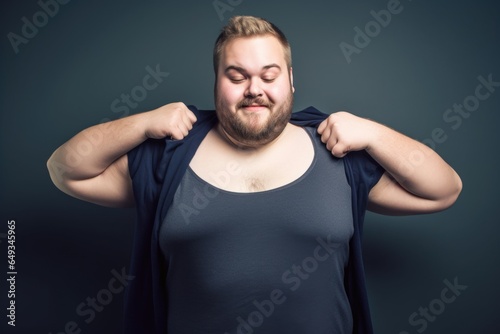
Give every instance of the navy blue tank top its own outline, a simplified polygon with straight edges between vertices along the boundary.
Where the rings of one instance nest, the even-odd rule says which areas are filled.
[[[159,242],[166,264],[167,322],[168,334],[251,334],[269,334],[288,333],[301,334],[352,333],[352,315],[344,284],[344,272],[349,256],[349,242],[353,232],[351,193],[346,177],[343,161],[332,156],[321,142],[314,128],[305,128],[313,142],[314,159],[307,171],[292,183],[270,190],[248,193],[225,191],[202,180],[192,169],[188,168],[175,194],[173,202],[160,228]]]

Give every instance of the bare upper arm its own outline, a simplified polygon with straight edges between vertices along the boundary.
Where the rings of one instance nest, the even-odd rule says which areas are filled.
[[[132,187],[132,181],[129,174],[127,153],[116,160],[100,174],[92,178],[81,180],[67,180],[62,184],[57,185],[62,191],[76,198],[104,206],[113,207],[133,207],[135,203]]]
[[[367,209],[377,213],[389,215],[402,215],[419,214],[435,212],[445,209],[451,205],[451,203],[423,198],[407,191],[386,172],[382,176],[377,184],[370,191],[368,199],[368,205]]]

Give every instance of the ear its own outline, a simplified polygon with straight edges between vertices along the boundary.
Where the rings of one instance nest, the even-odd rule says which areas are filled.
[[[293,82],[293,69],[294,68],[290,67],[289,74],[290,80],[292,91],[293,94],[295,91],[294,85]]]

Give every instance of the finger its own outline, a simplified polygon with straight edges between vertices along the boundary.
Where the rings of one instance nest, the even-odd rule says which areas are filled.
[[[193,124],[197,121],[197,119],[195,115],[191,110],[187,109],[185,110],[187,110],[183,115],[182,120],[188,129],[189,130],[191,130],[193,128]]]
[[[187,114],[183,116],[181,124],[188,130],[191,130],[193,127],[193,122],[191,118],[190,118],[188,114]]]
[[[325,119],[325,120],[321,122],[317,129],[318,134],[322,134],[325,129],[326,129],[327,125],[328,119]]]
[[[326,128],[321,136],[321,141],[326,144],[327,143],[330,141],[334,141],[332,142],[335,143],[337,139],[336,138],[336,137],[332,132],[330,128]]]
[[[331,151],[336,144],[337,144],[338,140],[335,136],[331,136],[324,141],[325,144],[327,149]]]
[[[176,130],[171,131],[170,138],[174,140],[180,140],[184,138],[183,134],[182,133],[179,129],[174,129]]]
[[[349,147],[346,145],[340,142],[337,142],[333,147],[331,150],[332,153],[335,157],[340,158],[344,157],[349,151]]]
[[[184,124],[179,124],[178,127],[183,136],[184,137],[188,135],[190,128],[191,127],[192,127],[190,123],[188,126]]]
[[[197,120],[197,119],[194,113],[189,109],[188,109],[187,113],[186,113],[188,117],[191,122],[191,124],[194,124]]]
[[[187,137],[188,132],[187,128],[184,126],[180,125],[178,126],[172,130],[170,136],[173,138],[171,139],[179,140],[183,139],[186,135]]]

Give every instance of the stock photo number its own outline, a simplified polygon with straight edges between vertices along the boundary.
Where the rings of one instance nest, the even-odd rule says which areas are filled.
[[[7,293],[8,301],[7,313],[8,323],[11,326],[15,326],[16,314],[15,296],[16,290],[16,277],[17,273],[16,269],[15,236],[15,220],[9,220],[7,223],[8,227],[7,238],[7,262],[8,266],[7,275],[7,285],[8,289]]]

